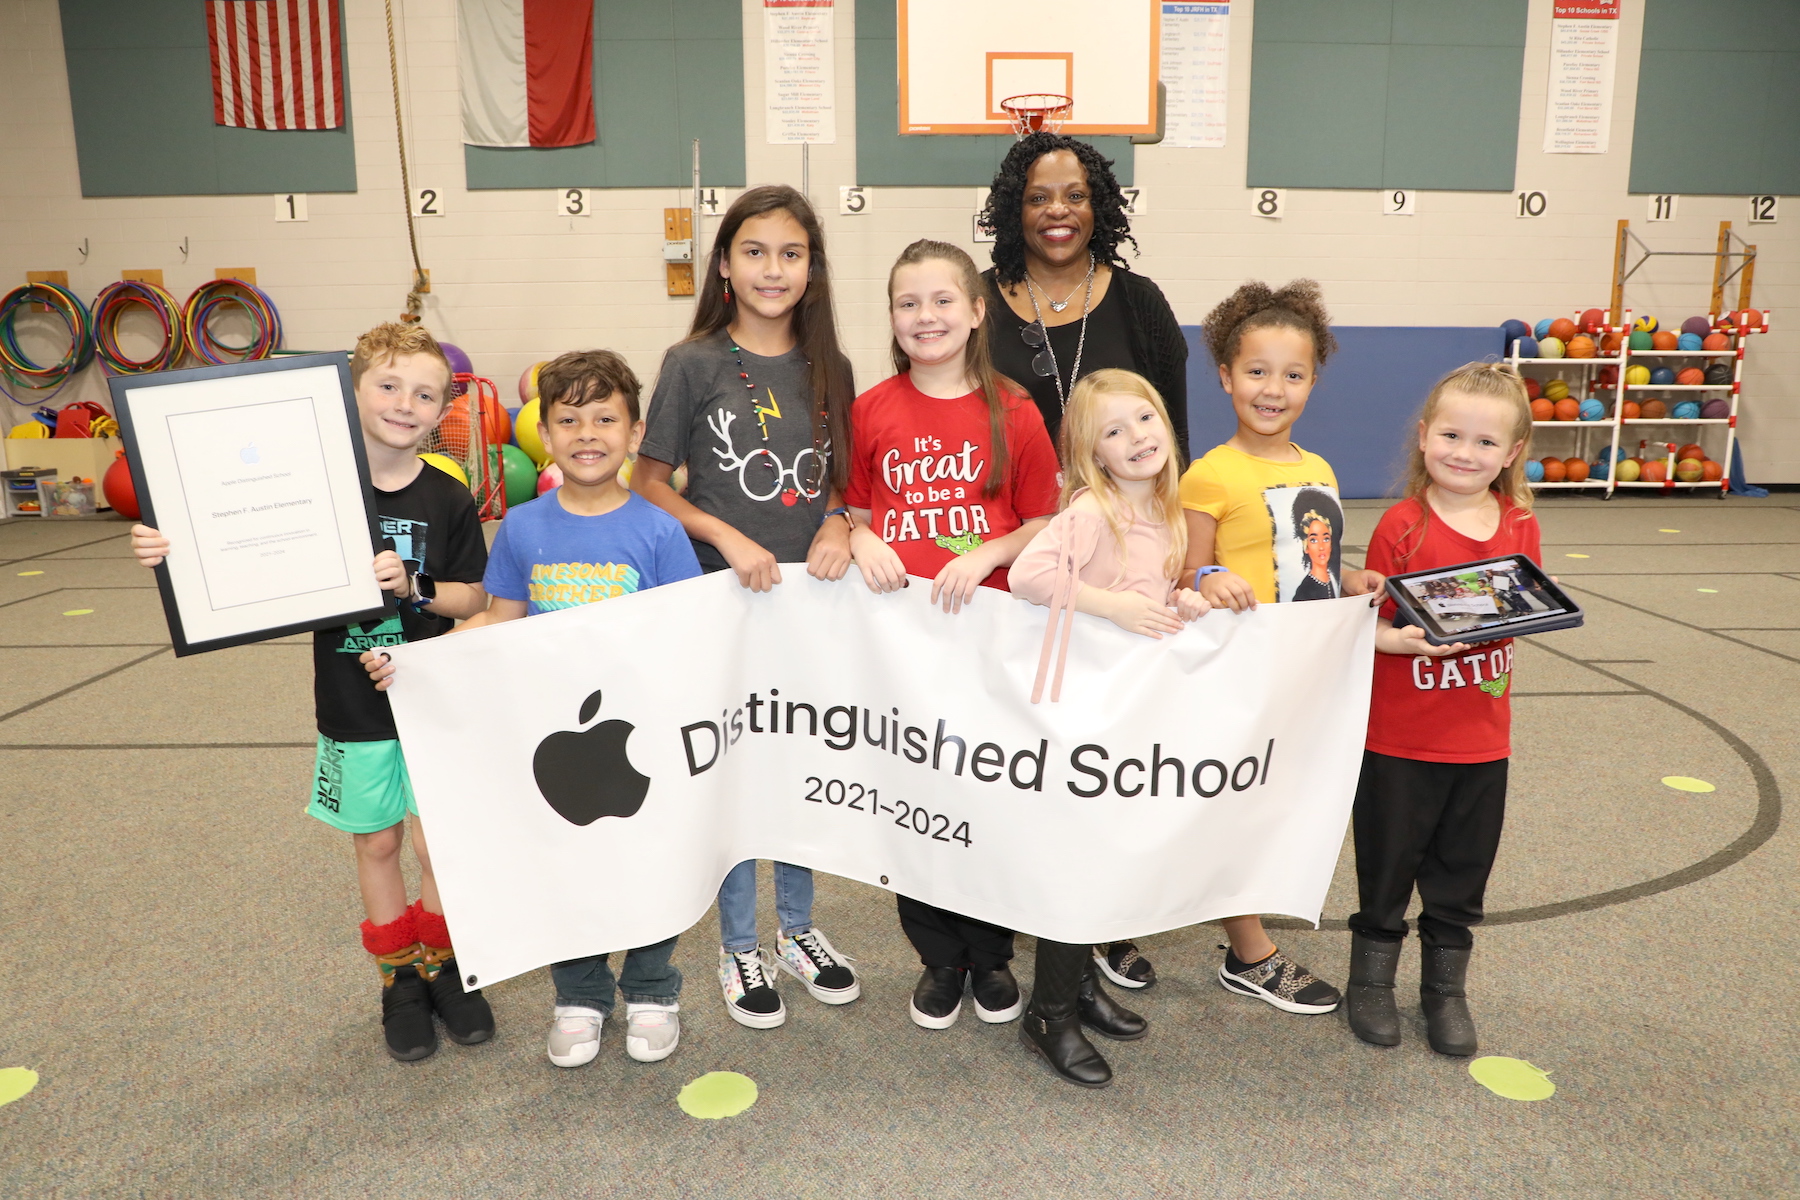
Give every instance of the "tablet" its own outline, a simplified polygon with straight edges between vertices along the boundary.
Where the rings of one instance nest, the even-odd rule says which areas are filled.
[[[1476,643],[1582,626],[1585,614],[1527,555],[1509,555],[1490,559],[1388,577],[1385,587],[1397,610],[1393,620],[1395,626],[1416,625],[1423,629],[1430,644]]]

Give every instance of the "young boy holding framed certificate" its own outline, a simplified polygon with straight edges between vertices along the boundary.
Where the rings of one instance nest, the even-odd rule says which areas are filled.
[[[451,399],[451,367],[435,339],[423,328],[386,322],[360,337],[350,367],[383,548],[373,556],[372,569],[381,589],[394,595],[394,607],[382,620],[314,632],[314,662],[318,747],[309,814],[353,836],[359,885],[367,917],[361,924],[362,945],[375,957],[382,982],[383,1025],[388,1053],[402,1062],[426,1058],[437,1049],[434,1010],[452,1039],[465,1045],[486,1041],[495,1030],[491,1011],[480,991],[463,991],[387,697],[373,687],[359,659],[370,648],[436,636],[486,608],[486,548],[472,496],[461,483],[421,460],[418,449],[437,426]],[[168,537],[141,523],[132,529],[132,547],[142,566],[155,567],[171,551]],[[409,906],[399,860],[407,815],[412,814],[413,843],[421,874],[421,897]]]

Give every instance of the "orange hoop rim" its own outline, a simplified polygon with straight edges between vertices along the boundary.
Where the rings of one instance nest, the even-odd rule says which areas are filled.
[[[1030,93],[1008,97],[1000,101],[999,107],[1008,114],[1015,132],[1020,138],[1041,130],[1056,132],[1069,117],[1073,102],[1070,96],[1051,93]]]

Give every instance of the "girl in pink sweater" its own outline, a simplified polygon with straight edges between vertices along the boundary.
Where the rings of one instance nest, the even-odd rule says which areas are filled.
[[[1178,443],[1160,396],[1144,378],[1127,371],[1107,368],[1087,375],[1075,387],[1062,422],[1064,481],[1061,511],[1015,560],[1009,580],[1012,592],[1052,608],[1032,700],[1040,699],[1060,623],[1062,647],[1050,698],[1057,700],[1074,610],[1104,617],[1128,631],[1155,638],[1175,633],[1208,610],[1210,604],[1193,590],[1175,585],[1186,554],[1186,527],[1180,505]],[[1111,1082],[1111,1067],[1083,1034],[1083,1026],[1113,1040],[1134,1040],[1149,1032],[1145,1019],[1115,1003],[1100,985],[1093,948],[1039,939],[1033,990],[1020,1033],[1025,1045],[1063,1079],[1084,1087],[1101,1087]]]
[[[1193,589],[1177,586],[1186,553],[1186,530],[1179,499],[1180,464],[1173,454],[1177,442],[1160,396],[1145,378],[1123,369],[1103,369],[1084,376],[1071,396],[1062,427],[1064,472],[1062,510],[1014,562],[1010,578],[1012,592],[1052,609],[1031,701],[1039,702],[1055,644],[1057,661],[1050,699],[1058,700],[1072,622],[1069,609],[1108,619],[1124,630],[1159,639],[1206,612],[1211,605]]]

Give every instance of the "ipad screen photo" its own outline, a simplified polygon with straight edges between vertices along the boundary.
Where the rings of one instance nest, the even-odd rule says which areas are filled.
[[[1423,627],[1433,642],[1482,641],[1580,624],[1581,610],[1529,559],[1522,556],[1505,557],[1390,578],[1389,589],[1397,602]]]

